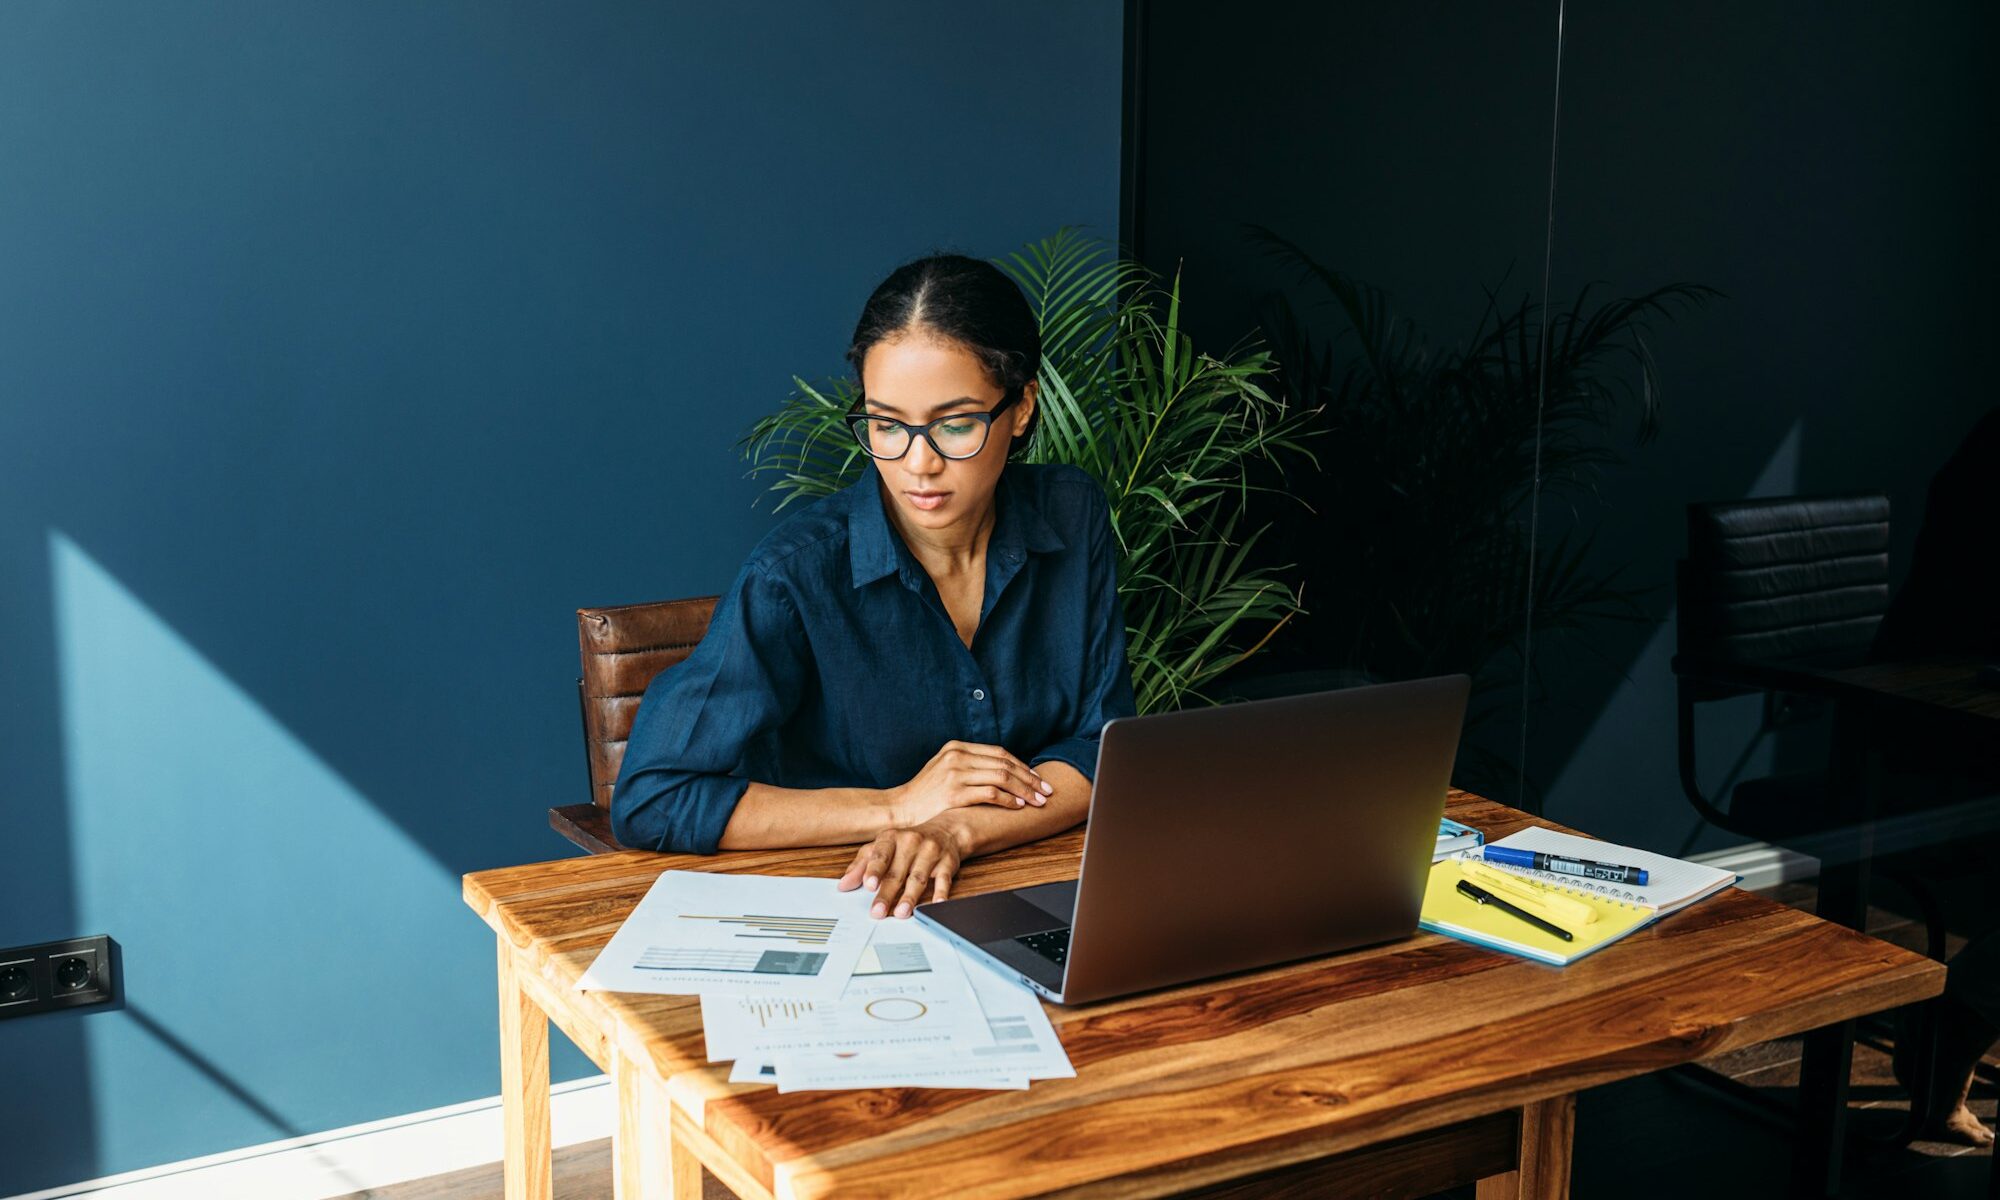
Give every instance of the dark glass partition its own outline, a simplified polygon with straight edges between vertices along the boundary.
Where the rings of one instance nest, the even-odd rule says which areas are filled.
[[[1259,481],[1283,492],[1253,496],[1245,529],[1271,526],[1255,553],[1290,566],[1304,608],[1224,681],[1223,698],[1465,671],[1476,689],[1456,775],[1460,783],[1505,800],[1521,796],[1521,668],[1527,637],[1541,290],[1548,235],[1551,126],[1558,59],[1557,6],[1341,5],[1148,3],[1136,6],[1142,120],[1129,165],[1139,197],[1127,235],[1152,269],[1182,281],[1184,325],[1212,352],[1252,336],[1266,349],[1289,404],[1316,412],[1305,445],[1316,459],[1269,464]],[[1566,425],[1545,448],[1558,472],[1582,460]],[[1573,619],[1580,601],[1557,589],[1545,614],[1557,622]],[[1567,570],[1568,545],[1532,547],[1553,569]]]
[[[1684,281],[1720,290],[1706,306],[1652,322],[1645,342],[1661,380],[1652,439],[1627,414],[1611,443],[1622,461],[1602,471],[1590,505],[1546,507],[1542,538],[1597,534],[1586,559],[1636,591],[1636,619],[1546,641],[1536,657],[1547,687],[1530,750],[1553,816],[1671,852],[1696,853],[1743,842],[1743,836],[1701,820],[1678,784],[1675,648],[1684,631],[1673,573],[1687,547],[1689,505],[1874,492],[1887,497],[1889,595],[1907,573],[1931,478],[1998,396],[1983,374],[1983,346],[1995,309],[1995,93],[1990,64],[1997,22],[1989,5],[1855,6],[1628,5],[1568,0],[1553,293],[1633,296]],[[1776,703],[1755,690],[1696,706],[1700,789],[1725,798],[1740,782],[1826,770],[1831,723],[1819,702]],[[1859,577],[1816,584],[1770,581],[1768,624],[1785,620],[1781,605],[1809,594],[1821,620],[1861,625],[1888,597]],[[1873,570],[1853,557],[1818,571]],[[1836,635],[1820,651],[1856,653]]]
[[[1182,286],[1182,322],[1205,352],[1255,344],[1289,406],[1312,413],[1311,454],[1265,465],[1242,530],[1267,529],[1253,554],[1300,588],[1299,607],[1213,689],[1220,701],[1462,671],[1477,683],[1454,782],[1618,843],[1710,862],[1787,901],[1940,957],[1953,956],[1954,996],[1994,984],[1967,981],[2000,921],[1989,894],[2000,821],[2000,398],[1983,369],[2000,294],[1997,9],[1967,0],[1925,6],[1649,4],[1564,0],[1526,6],[1134,2],[1128,6],[1127,238],[1145,263]],[[1783,1078],[1784,1132],[1719,1121],[1716,1141],[1688,1136],[1732,1173],[1814,1186],[1836,1173],[1849,1045],[1839,1028],[1814,1032]],[[1948,1006],[1869,1035],[1902,1046],[1907,1092],[1949,1113],[1984,1042]],[[1911,1074],[1928,1049],[1924,1028],[1942,1029],[1932,1075]],[[1693,1170],[1664,1150],[1646,1169]]]

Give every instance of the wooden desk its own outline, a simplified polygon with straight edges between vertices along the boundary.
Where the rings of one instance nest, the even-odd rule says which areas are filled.
[[[498,934],[502,1079],[507,1131],[506,1193],[510,1200],[540,1200],[550,1193],[546,1014],[615,1079],[621,1114],[614,1145],[619,1196],[697,1198],[703,1165],[742,1197],[1097,1197],[1421,1194],[1480,1178],[1480,1197],[1566,1195],[1576,1091],[1939,994],[1945,973],[1936,962],[1735,888],[1705,900],[1567,968],[1556,969],[1433,935],[1091,1006],[1048,1008],[1079,1075],[1014,1093],[909,1089],[781,1094],[767,1085],[728,1085],[726,1065],[707,1065],[696,999],[578,991],[571,986],[660,872],[671,867],[765,874],[836,875],[850,850],[736,852],[709,858],[625,852],[467,874],[464,898]],[[955,895],[1074,876],[1081,832],[968,863]],[[1447,812],[1497,838],[1536,821],[1512,809],[1454,792]]]

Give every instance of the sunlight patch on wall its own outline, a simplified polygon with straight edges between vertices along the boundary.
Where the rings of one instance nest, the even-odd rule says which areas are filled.
[[[312,1131],[439,1103],[425,1081],[464,1076],[466,1064],[494,1054],[491,1020],[466,1020],[468,996],[491,996],[492,944],[461,906],[459,881],[75,543],[51,530],[63,734],[80,930],[111,935],[122,947],[127,1010],[86,1019],[100,1162],[118,1170]]]

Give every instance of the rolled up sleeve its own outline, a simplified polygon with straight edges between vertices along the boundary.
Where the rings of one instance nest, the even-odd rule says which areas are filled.
[[[1085,654],[1087,687],[1081,707],[1082,719],[1068,735],[1036,751],[1030,758],[1030,766],[1053,759],[1068,763],[1093,782],[1102,728],[1113,717],[1137,715],[1127,649],[1127,633],[1121,597],[1118,592],[1117,557],[1107,504],[1100,492],[1090,533],[1088,593],[1084,618],[1088,631]]]
[[[745,750],[756,738],[782,726],[798,706],[809,675],[809,656],[802,620],[786,588],[755,563],[746,563],[716,606],[704,638],[684,661],[661,672],[649,685],[638,708],[609,807],[614,835],[626,847],[713,854],[733,811],[752,780],[743,771]]]

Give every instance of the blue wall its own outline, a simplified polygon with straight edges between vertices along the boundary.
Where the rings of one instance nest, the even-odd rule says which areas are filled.
[[[701,7],[652,3],[15,3],[0,8],[0,714],[0,945],[104,932],[121,942],[128,998],[123,1010],[0,1022],[0,1193],[11,1193],[496,1093],[491,938],[457,898],[460,872],[561,855],[543,810],[586,797],[574,699],[574,607],[717,591],[773,517],[731,444],[802,376],[832,375],[863,298],[889,267],[938,245],[994,256],[1072,222],[1116,233],[1121,14],[1117,3]],[[558,1077],[592,1070],[566,1051]]]

